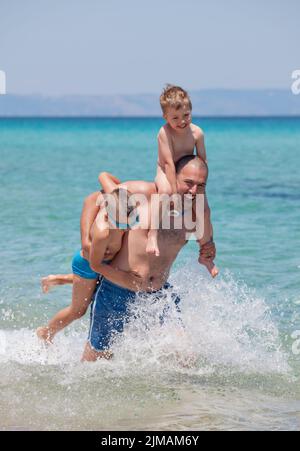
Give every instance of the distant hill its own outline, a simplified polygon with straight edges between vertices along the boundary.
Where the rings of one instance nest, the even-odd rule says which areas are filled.
[[[40,95],[8,95],[0,96],[0,117],[16,116],[23,117],[32,116],[61,117],[65,116],[76,117],[100,116],[107,117],[130,116],[138,117],[143,116],[160,116],[159,95],[148,94],[134,95],[81,96],[81,95],[54,97],[48,97]],[[294,96],[290,90],[203,90],[203,91],[190,92],[193,104],[193,114],[201,116],[300,116],[300,96]]]

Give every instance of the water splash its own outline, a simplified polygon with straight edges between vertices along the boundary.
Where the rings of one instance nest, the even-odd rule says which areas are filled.
[[[178,313],[171,298],[172,292],[167,290],[165,299],[139,297],[132,310],[134,318],[125,328],[124,333],[116,338],[112,347],[114,354],[114,360],[81,364],[80,359],[88,332],[88,316],[57,335],[53,345],[46,346],[38,340],[33,329],[0,330],[1,404],[6,406],[3,428],[63,429],[132,429],[139,427],[146,429],[157,419],[156,427],[173,428],[176,421],[176,427],[198,428],[208,420],[206,427],[238,427],[237,416],[243,413],[249,427],[257,427],[251,420],[255,411],[261,425],[263,409],[275,409],[272,417],[263,419],[267,425],[274,426],[274,415],[278,417],[279,423],[285,414],[277,414],[278,406],[283,404],[277,396],[285,392],[288,399],[297,399],[300,387],[290,384],[290,371],[288,357],[282,349],[279,333],[265,301],[228,274],[213,281],[195,264],[189,264],[170,277],[175,290],[181,297],[182,320],[184,324],[184,333],[178,318]],[[289,429],[294,427],[295,415],[292,411],[285,420]],[[170,307],[163,325],[159,321],[167,303]],[[189,413],[182,417],[184,401],[189,412],[193,410],[193,419]],[[9,327],[11,322],[7,316]]]
[[[122,336],[117,337],[112,347],[114,354],[114,366],[118,372],[125,375],[134,372],[140,374],[178,370],[191,365],[194,370],[211,373],[228,371],[249,374],[267,374],[271,373],[284,374],[289,373],[288,358],[282,348],[278,330],[273,321],[267,303],[243,284],[238,282],[228,273],[213,282],[196,264],[190,264],[172,275],[171,280],[175,290],[181,297],[182,320],[184,325],[183,333],[175,306],[171,299],[172,291],[167,291],[165,299],[158,300],[153,297],[145,298],[139,296],[132,312],[134,319],[126,326]],[[60,365],[74,365],[79,361],[87,334],[87,318],[80,332],[74,327],[56,337],[54,346],[46,347],[38,341],[33,331],[26,329],[2,332],[5,336],[8,351],[0,354],[0,362],[14,361],[21,364]],[[166,304],[170,306],[167,317],[162,326],[160,319]]]

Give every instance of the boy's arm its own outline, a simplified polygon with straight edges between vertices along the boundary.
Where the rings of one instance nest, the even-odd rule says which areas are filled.
[[[89,253],[91,245],[91,241],[90,232],[92,226],[99,211],[99,204],[98,200],[99,196],[99,191],[91,194],[85,198],[81,215],[80,227],[81,231],[81,243],[82,247],[83,255],[85,259],[89,259]]]
[[[161,129],[158,135],[158,145],[159,161],[165,171],[168,180],[171,186],[172,193],[177,193],[176,171],[172,151],[172,146],[170,138],[164,128]]]
[[[199,241],[200,246],[202,246],[209,242],[213,241],[213,229],[211,221],[211,211],[208,203],[207,196],[208,195],[204,194],[204,231],[203,236]]]
[[[197,128],[196,139],[196,145],[197,155],[201,158],[207,163],[207,157],[205,143],[204,135],[203,131],[199,128]]]
[[[121,183],[121,182],[118,178],[111,174],[107,172],[101,172],[98,178],[99,182],[100,182],[105,193],[110,193],[116,189]]]

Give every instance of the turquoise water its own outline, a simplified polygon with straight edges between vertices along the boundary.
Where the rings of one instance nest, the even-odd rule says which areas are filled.
[[[158,119],[0,119],[0,187],[2,252],[0,278],[0,361],[1,367],[0,428],[51,429],[152,429],[300,429],[300,346],[296,339],[300,327],[300,119],[279,119],[194,119],[205,131],[210,173],[208,190],[218,254],[217,263],[222,272],[218,280],[212,281],[197,263],[197,248],[190,242],[177,259],[171,278],[183,299],[183,314],[191,335],[193,351],[198,357],[196,368],[184,370],[165,350],[184,346],[169,330],[158,337],[150,330],[146,338],[142,329],[129,329],[116,350],[115,361],[84,365],[78,363],[87,334],[88,316],[59,335],[49,350],[35,339],[34,330],[59,308],[67,305],[70,299],[70,287],[60,287],[46,296],[41,294],[40,277],[52,273],[69,273],[72,255],[79,245],[79,219],[84,196],[98,189],[97,176],[101,170],[113,172],[122,180],[137,179],[153,180],[155,174],[156,136],[162,121]]]

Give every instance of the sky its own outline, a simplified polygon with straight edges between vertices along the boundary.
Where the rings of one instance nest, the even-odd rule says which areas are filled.
[[[0,0],[0,69],[6,72],[7,93],[22,94],[62,95],[77,94],[87,95],[159,93],[165,83],[179,84],[189,90],[214,89],[266,89],[283,88],[290,89],[292,72],[300,67],[300,4],[298,0],[173,0]]]

